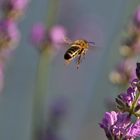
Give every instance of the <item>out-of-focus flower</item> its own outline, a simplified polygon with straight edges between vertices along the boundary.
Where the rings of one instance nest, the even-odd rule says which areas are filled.
[[[134,14],[133,21],[136,27],[137,26],[139,29],[140,25],[140,7],[138,7],[135,12]]]
[[[19,31],[16,23],[11,21],[7,21],[9,22],[6,24],[8,24],[7,29],[8,34],[11,41],[12,48],[16,48],[18,43],[19,43],[20,37],[20,32]]]
[[[42,23],[38,23],[36,24],[32,27],[31,36],[31,40],[34,45],[39,45],[43,42],[45,41],[46,37],[46,28],[45,27]]]
[[[13,51],[17,47],[20,40],[20,33],[18,29],[17,20],[20,14],[20,16],[22,15],[25,10],[29,1],[30,0],[2,0],[0,3],[1,8],[1,12],[2,18],[0,20],[0,93],[3,88],[4,74],[4,70],[5,69],[1,68],[1,64],[4,66],[7,60],[11,55]]]
[[[48,46],[48,44],[52,46],[57,49],[60,49],[64,44],[64,39],[66,36],[66,31],[64,27],[59,25],[54,26],[51,28],[47,30],[43,24],[41,23],[34,25],[31,32],[31,40],[32,44],[33,44],[38,47],[39,50],[42,50]]]
[[[64,43],[64,39],[66,36],[66,31],[64,27],[59,25],[55,25],[57,26],[53,26],[50,31],[50,36],[51,40],[55,46],[55,47],[59,49],[59,46],[60,48],[63,43]]]
[[[27,6],[30,0],[9,0],[9,4],[11,5],[12,9],[19,10],[24,10]]]
[[[124,84],[128,84],[132,79],[136,78],[136,74],[135,69],[136,66],[135,65],[136,59],[132,58],[128,59],[126,59],[119,64],[116,69],[117,70],[115,70],[111,73],[110,73],[109,77],[110,81],[114,84],[122,85]]]
[[[49,107],[50,109],[51,110],[47,113],[49,113],[48,115],[49,117],[47,121],[46,127],[45,127],[42,129],[41,130],[38,134],[38,139],[41,140],[60,140],[59,131],[58,131],[60,127],[61,123],[59,122],[63,121],[68,109],[68,103],[66,98],[61,96],[62,97],[60,97],[56,99],[51,103]]]
[[[129,32],[129,36],[125,39],[122,41],[122,46],[120,48],[120,54],[125,57],[132,57],[135,53],[135,48],[134,47],[136,43],[137,45],[138,36],[139,36],[137,32],[133,31],[132,30],[130,34]]]
[[[8,0],[4,3],[3,7],[5,12],[4,12],[6,17],[12,19],[12,20],[16,20],[19,19],[20,16],[23,15],[24,11],[25,13],[25,9],[26,9],[29,2],[29,0]]]
[[[51,104],[50,108],[50,112],[51,116],[55,116],[56,118],[61,117],[65,115],[67,111],[68,104],[65,98],[61,97],[59,98]]]
[[[16,23],[10,20],[4,20],[0,22],[0,50],[3,49],[8,49],[6,48],[10,49],[14,49],[16,46],[20,38],[20,34],[17,27]]]

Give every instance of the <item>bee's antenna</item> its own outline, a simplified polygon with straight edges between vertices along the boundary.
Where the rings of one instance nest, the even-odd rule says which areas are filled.
[[[95,42],[87,42],[92,44],[95,45]]]

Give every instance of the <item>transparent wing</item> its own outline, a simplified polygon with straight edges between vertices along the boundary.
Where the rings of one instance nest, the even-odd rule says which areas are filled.
[[[69,45],[73,43],[72,42],[69,38],[65,37],[64,38],[64,43],[69,44]]]

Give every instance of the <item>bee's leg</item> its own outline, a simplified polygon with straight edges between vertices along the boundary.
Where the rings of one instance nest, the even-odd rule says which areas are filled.
[[[86,51],[85,49],[83,52],[83,57],[85,60]]]
[[[80,54],[77,61],[77,68],[78,70],[81,62],[81,56],[83,55]]]
[[[70,60],[66,60],[65,63],[65,65],[67,65],[72,61]]]

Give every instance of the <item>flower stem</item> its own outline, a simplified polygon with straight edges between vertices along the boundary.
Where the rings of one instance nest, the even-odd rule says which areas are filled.
[[[47,22],[47,28],[51,28],[52,26],[56,21],[58,13],[59,4],[59,0],[49,0],[48,5],[48,14],[46,24]]]
[[[32,126],[33,140],[34,140],[38,139],[36,137],[38,133],[38,128],[40,129],[43,124],[43,106],[44,100],[43,100],[46,94],[47,84],[47,79],[50,66],[49,67],[50,63],[51,57],[49,46],[47,47],[49,48],[47,48],[41,53],[39,62],[38,67],[37,76],[36,80],[35,93],[33,101],[33,117],[32,115],[33,119]]]
[[[133,102],[131,112],[133,114],[135,114],[135,107],[136,107],[140,97],[140,93],[139,91],[136,95],[135,101]]]
[[[37,75],[35,89],[35,94],[33,100],[33,107],[32,118],[33,116],[32,123],[32,140],[36,140],[41,139],[37,137],[38,131],[42,126],[43,128],[43,106],[44,100],[43,100],[46,95],[47,83],[47,79],[50,67],[50,59],[51,61],[53,51],[52,48],[51,44],[48,44],[45,49],[41,52],[39,60]],[[49,0],[48,8],[47,23],[46,21],[47,29],[48,29],[52,27],[56,19],[58,11],[58,8],[59,0]]]

